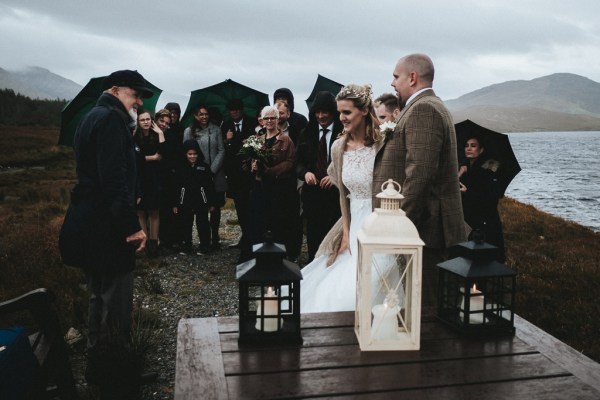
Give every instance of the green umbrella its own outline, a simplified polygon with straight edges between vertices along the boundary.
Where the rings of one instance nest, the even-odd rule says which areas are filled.
[[[229,100],[236,99],[242,100],[244,106],[243,109],[244,114],[251,116],[255,116],[260,109],[270,104],[268,95],[256,90],[238,83],[230,79],[228,79],[220,83],[200,89],[192,91],[190,97],[188,104],[180,122],[186,127],[190,125],[192,121],[194,113],[199,105],[203,105],[207,107],[212,114],[215,111],[219,112],[222,116],[226,116],[228,112],[226,106]],[[210,115],[214,118],[216,116]]]
[[[58,144],[72,146],[75,132],[81,119],[92,109],[103,92],[102,83],[105,77],[97,77],[91,79],[79,93],[68,103],[65,106],[61,112],[61,129]],[[152,97],[143,99],[143,108],[153,113],[162,90],[147,81],[146,81],[155,94]]]
[[[319,91],[329,91],[335,96],[339,93],[343,85],[319,74],[312,91],[308,98],[306,99],[306,103],[310,112],[316,95]]]

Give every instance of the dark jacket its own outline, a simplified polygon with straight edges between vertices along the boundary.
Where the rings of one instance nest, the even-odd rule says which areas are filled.
[[[258,124],[257,119],[245,116],[242,119],[241,133],[235,133],[234,121],[230,120],[226,121],[222,124],[221,129],[225,146],[225,158],[224,167],[227,180],[227,192],[228,196],[233,198],[237,195],[249,191],[251,187],[252,179],[248,168],[244,168],[244,157],[239,154],[241,148],[244,140],[250,136],[255,134],[255,129]],[[230,130],[234,133],[233,138],[229,140],[226,139],[226,133]]]
[[[467,171],[461,175],[460,182],[467,187],[466,192],[462,192],[462,203],[465,222],[474,230],[479,228],[485,235],[485,241],[498,247],[498,260],[504,262],[504,248],[503,231],[498,209],[498,203],[499,199],[502,195],[498,182],[498,178],[496,172],[499,166],[498,162],[492,159],[486,160],[478,159],[472,165],[468,165]]]
[[[178,209],[199,211],[206,210],[210,207],[215,205],[215,192],[212,174],[208,165],[202,161],[199,161],[193,166],[186,162],[181,164],[175,171],[175,187],[177,189],[173,192],[172,203],[173,207],[177,207]]]
[[[83,267],[100,272],[129,272],[135,267],[135,245],[126,243],[127,237],[141,230],[136,211],[135,189],[137,172],[133,137],[128,125],[132,121],[122,103],[111,94],[103,93],[96,105],[82,120],[75,134],[74,145],[76,164],[77,184],[73,190],[72,205],[86,211],[77,213],[79,217],[75,224],[81,227],[82,242],[88,263]]]

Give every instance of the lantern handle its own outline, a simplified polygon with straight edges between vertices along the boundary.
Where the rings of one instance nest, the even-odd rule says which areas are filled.
[[[397,182],[392,179],[389,179],[381,184],[381,191],[387,194],[391,192],[395,195],[394,191],[395,192],[399,194],[401,190],[401,185]],[[395,191],[394,185],[396,185],[398,189],[396,190]]]

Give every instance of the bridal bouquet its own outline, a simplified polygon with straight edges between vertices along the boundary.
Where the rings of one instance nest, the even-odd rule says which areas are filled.
[[[390,139],[391,135],[392,135],[397,124],[391,121],[387,121],[379,126],[381,134],[384,135],[385,139]]]
[[[263,164],[269,161],[271,157],[271,150],[265,147],[265,135],[252,135],[243,141],[242,146],[238,154],[250,159],[255,159],[263,163]]]

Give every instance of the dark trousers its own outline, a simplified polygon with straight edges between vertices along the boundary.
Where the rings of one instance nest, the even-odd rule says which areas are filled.
[[[206,208],[195,210],[183,210],[181,214],[182,232],[184,246],[188,247],[192,247],[192,230],[194,226],[194,220],[195,218],[196,227],[201,246],[206,247],[210,245],[211,229],[208,217],[208,209]]]
[[[132,321],[133,295],[133,272],[117,273],[86,272],[87,283],[90,294],[88,313],[88,349],[93,349],[106,344],[110,344],[112,340],[128,340],[129,338]]]
[[[303,188],[303,199],[304,217],[306,220],[306,232],[307,240],[308,262],[312,261],[322,241],[329,231],[341,216],[339,201],[339,192],[336,188],[324,189],[319,189],[318,187],[305,185]]]
[[[242,244],[247,242],[249,237],[250,211],[250,192],[236,193],[233,198],[239,225],[241,230],[242,235],[240,239],[240,243]]]
[[[447,249],[438,249],[427,247],[423,247],[423,254],[422,277],[422,307],[437,307],[438,287],[438,278],[439,274],[437,264],[447,260]]]

